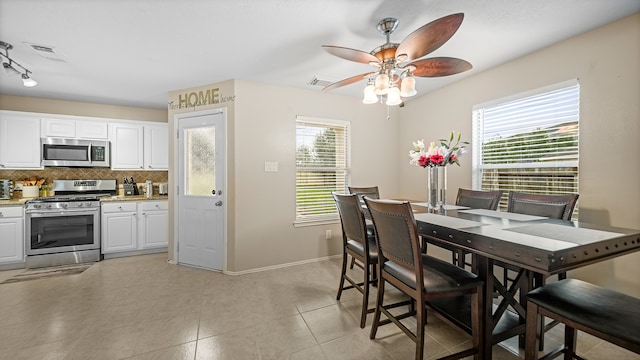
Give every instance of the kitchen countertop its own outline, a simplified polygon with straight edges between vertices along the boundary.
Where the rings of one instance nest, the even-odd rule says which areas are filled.
[[[139,201],[168,200],[168,195],[159,195],[155,194],[152,198],[148,198],[144,195],[130,196],[119,195],[110,197],[101,198],[101,202],[127,201]],[[0,206],[23,206],[30,198],[15,198],[17,199],[0,200]]]
[[[19,205],[21,206],[25,204],[25,202],[29,200],[31,198],[15,198],[17,199],[1,200],[0,201],[0,206],[14,206]]]
[[[162,200],[166,200],[168,199],[168,195],[159,195],[155,194],[150,198],[148,198],[144,195],[127,196],[121,195],[114,196],[101,198],[101,202],[125,201],[145,201]]]

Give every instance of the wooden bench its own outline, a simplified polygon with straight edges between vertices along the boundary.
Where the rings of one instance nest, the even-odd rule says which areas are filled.
[[[526,344],[525,353],[525,360],[538,360],[538,345],[540,334],[538,330],[542,315],[557,320],[565,325],[565,343],[563,347],[546,355],[540,359],[550,359],[564,353],[566,359],[582,359],[575,354],[577,335],[576,330],[580,330],[602,339],[606,341],[634,352],[640,354],[640,299],[607,289],[576,279],[567,279],[548,284],[533,290],[527,294]]]

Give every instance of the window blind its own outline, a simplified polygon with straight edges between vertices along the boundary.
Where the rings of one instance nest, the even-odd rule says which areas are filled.
[[[578,193],[579,131],[579,85],[576,79],[529,93],[473,107],[473,188],[485,190],[506,190],[500,206],[505,211],[508,190],[533,193],[550,194]],[[576,205],[574,216],[578,213]]]
[[[350,122],[342,121],[310,118],[298,116],[296,122],[296,223],[315,222],[340,219],[331,192],[346,193],[350,174]]]

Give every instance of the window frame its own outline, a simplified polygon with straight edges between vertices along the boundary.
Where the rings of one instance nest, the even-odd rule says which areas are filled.
[[[499,209],[506,210],[509,190],[537,193],[578,193],[579,188],[580,86],[577,78],[476,105],[472,108],[472,189],[477,190],[505,190],[500,204]],[[497,158],[505,158],[503,163],[485,164],[484,144],[492,142],[487,140],[489,132],[485,132],[485,110],[499,108],[527,100],[541,100],[556,92],[574,91],[570,109],[575,112],[567,123],[575,123],[575,127],[567,138],[573,138],[574,144],[567,145],[567,151],[558,146],[552,148],[558,156],[559,161],[533,161],[530,167],[522,158],[518,160],[512,160],[507,156],[498,155],[491,160],[498,162]],[[550,129],[563,123],[559,121],[561,116],[554,114],[558,117],[551,117],[556,121],[549,125],[545,125],[547,119],[525,124],[518,123],[517,128],[522,129],[510,136],[520,136],[525,139],[537,132],[551,134]],[[502,180],[492,184],[483,178],[483,171],[488,169],[499,173],[499,169],[511,169],[504,171],[512,173],[505,176],[508,180]],[[532,157],[545,151],[531,150],[533,146],[525,147],[520,145],[524,155]],[[522,183],[535,181],[536,175],[544,184],[539,187],[545,187],[551,191],[536,191],[535,185]],[[526,108],[526,115],[535,114],[534,107]],[[564,184],[569,184],[574,191],[562,191]],[[547,110],[546,105],[536,104],[535,109]],[[577,220],[578,212],[578,204],[576,204],[573,218]],[[512,186],[502,186],[504,182],[513,181]],[[571,182],[561,180],[563,176],[572,178]],[[507,132],[515,127],[508,130],[498,129],[496,133]],[[562,109],[559,105],[554,111],[560,113]],[[507,140],[509,135],[497,138]],[[557,139],[564,135],[555,135]],[[560,144],[562,140],[557,140],[556,144]],[[513,113],[517,112],[512,108]]]
[[[295,122],[296,127],[295,172],[295,203],[294,226],[296,227],[338,223],[340,220],[339,215],[332,197],[331,201],[333,208],[330,213],[326,213],[317,215],[300,216],[299,211],[299,199],[298,195],[300,187],[298,173],[305,171],[316,170],[336,173],[343,172],[344,178],[344,187],[340,189],[336,188],[340,181],[336,181],[334,191],[341,193],[347,193],[351,175],[351,121],[330,119],[297,115]],[[313,126],[331,128],[340,128],[344,130],[343,143],[339,149],[344,151],[344,156],[340,158],[344,166],[319,167],[315,166],[300,167],[298,164],[298,151],[299,145],[298,141],[299,133],[299,126],[306,124]],[[325,205],[328,199],[324,199]]]

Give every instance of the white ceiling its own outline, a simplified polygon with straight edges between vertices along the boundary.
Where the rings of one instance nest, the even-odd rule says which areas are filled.
[[[307,85],[312,78],[335,81],[369,71],[372,67],[338,58],[323,51],[321,45],[337,45],[369,52],[386,41],[376,29],[377,22],[386,17],[396,17],[401,21],[390,41],[398,43],[417,28],[442,16],[463,11],[465,17],[460,29],[446,44],[428,56],[450,56],[467,60],[475,67],[469,72],[442,78],[418,78],[417,85],[419,94],[429,91],[631,14],[640,11],[640,0],[127,0],[0,0],[0,40],[13,44],[10,56],[29,69],[38,84],[35,88],[24,88],[19,77],[0,71],[0,93],[47,98],[154,108],[167,108],[167,92],[232,79],[240,79],[320,91],[322,87]],[[43,45],[54,48],[67,62],[49,60],[35,53],[27,44]],[[360,97],[365,83],[355,83],[332,92]]]

